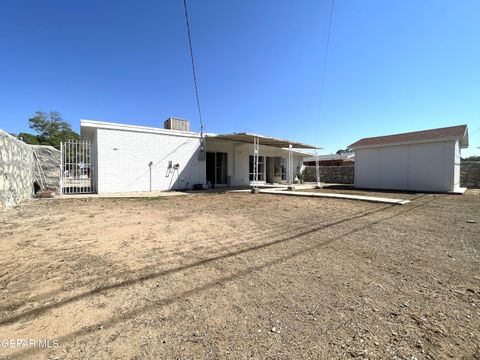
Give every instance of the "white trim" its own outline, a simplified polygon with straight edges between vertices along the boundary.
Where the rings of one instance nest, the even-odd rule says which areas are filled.
[[[266,157],[268,156],[260,155],[258,153],[257,168],[257,179],[255,179],[255,153],[251,154],[253,155],[248,155],[248,179],[251,184],[255,184],[266,183]],[[250,172],[250,157],[253,157],[253,172]],[[258,172],[258,166],[261,162],[263,166],[263,173]],[[250,180],[250,176],[252,176],[253,180]],[[263,176],[263,180],[258,179]],[[260,159],[264,159],[262,160],[260,162]]]
[[[89,128],[96,128],[117,130],[130,131],[159,134],[165,135],[186,137],[195,138],[200,138],[200,133],[183,131],[141,126],[116,123],[91,120],[80,119],[80,127]]]

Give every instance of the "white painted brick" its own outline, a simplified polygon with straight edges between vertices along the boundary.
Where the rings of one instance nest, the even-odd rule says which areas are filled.
[[[150,171],[149,162],[154,163],[151,167],[151,190],[171,190],[190,188],[195,184],[200,183],[205,186],[205,161],[198,161],[198,153],[200,146],[200,141],[199,137],[160,134],[109,129],[97,129],[96,143],[98,160],[97,169],[97,189],[98,193],[148,191],[150,190]],[[169,160],[174,164],[179,164],[178,171],[168,171]]]

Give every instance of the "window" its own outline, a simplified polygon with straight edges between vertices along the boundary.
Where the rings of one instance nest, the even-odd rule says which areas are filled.
[[[263,156],[259,156],[258,159],[258,181],[265,181],[265,157]],[[254,181],[254,156],[250,154],[249,159],[249,179],[250,181]]]

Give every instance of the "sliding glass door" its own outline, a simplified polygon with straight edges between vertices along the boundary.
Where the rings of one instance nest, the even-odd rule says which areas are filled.
[[[221,152],[207,152],[206,161],[206,165],[207,181],[212,185],[228,185],[228,154]]]

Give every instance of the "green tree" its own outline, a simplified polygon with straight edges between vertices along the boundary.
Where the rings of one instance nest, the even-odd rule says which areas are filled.
[[[22,132],[15,136],[18,138],[18,139],[28,144],[35,145],[36,145],[40,144],[39,140],[37,136],[29,133]]]
[[[37,111],[34,116],[29,119],[29,127],[37,132],[36,138],[39,144],[55,146],[59,146],[61,142],[69,140],[79,139],[79,135],[72,130],[71,126],[68,122],[64,121],[60,113],[56,111],[50,111],[49,113]],[[29,137],[26,137],[31,141],[33,140]]]

